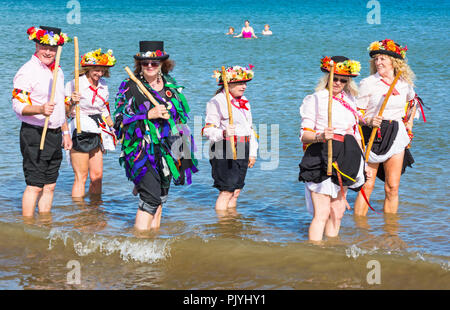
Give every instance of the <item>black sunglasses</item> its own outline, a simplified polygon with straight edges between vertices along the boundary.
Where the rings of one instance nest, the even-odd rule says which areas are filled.
[[[343,84],[345,84],[349,81],[346,79],[341,79],[334,77],[333,80],[335,82],[339,81]]]
[[[140,64],[145,67],[149,66],[149,65],[153,67],[157,67],[159,66],[161,62],[159,61],[141,61],[141,63]]]

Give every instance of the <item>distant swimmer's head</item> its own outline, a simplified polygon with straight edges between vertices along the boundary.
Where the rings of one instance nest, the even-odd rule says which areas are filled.
[[[269,24],[265,24],[264,26],[264,30],[267,31],[271,28],[270,27]]]
[[[234,28],[230,26],[227,34],[228,35],[234,34]]]
[[[250,23],[249,20],[245,20],[244,25],[245,23],[245,27],[249,27]]]

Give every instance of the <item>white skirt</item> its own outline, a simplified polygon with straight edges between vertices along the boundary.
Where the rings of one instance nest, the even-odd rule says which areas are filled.
[[[331,198],[337,198],[340,190],[340,186],[333,183],[330,177],[320,183],[309,182],[305,182],[305,199],[307,211],[314,217],[314,206],[311,197],[311,192],[314,192],[331,196]],[[361,158],[360,166],[357,174],[356,181],[353,185],[349,186],[349,188],[357,188],[363,185],[365,182],[364,174],[365,162],[363,158]],[[345,189],[347,189],[347,186],[344,186]]]
[[[394,141],[391,147],[387,153],[382,155],[377,155],[371,151],[369,157],[368,162],[373,163],[382,163],[384,162],[394,155],[398,154],[404,151],[406,147],[411,141],[407,133],[405,125],[402,121],[398,121],[398,131]]]

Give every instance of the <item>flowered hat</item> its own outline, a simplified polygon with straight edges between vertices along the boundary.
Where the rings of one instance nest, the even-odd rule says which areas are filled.
[[[247,82],[252,80],[254,75],[253,68],[255,67],[249,63],[248,67],[242,67],[237,65],[232,67],[229,67],[225,69],[226,72],[227,82],[230,83]],[[222,75],[222,71],[220,70],[215,70],[214,73],[213,77],[216,78],[218,85],[223,85]]]
[[[40,26],[39,28],[34,27],[30,27],[27,31],[28,36],[29,40],[32,40],[40,44],[44,45],[57,46],[61,46],[65,44],[64,43],[72,41],[65,33],[61,33],[61,29],[57,28],[44,26]]]
[[[337,56],[329,57],[327,56],[321,59],[321,64],[320,69],[324,72],[330,72],[330,62],[332,59],[335,64],[334,71],[335,75],[354,77],[358,76],[361,68],[360,62],[354,60],[350,60],[350,59],[344,56]]]
[[[169,54],[165,53],[164,50],[164,42],[162,41],[140,41],[139,44],[140,48],[140,52],[133,57],[137,60],[158,60],[162,61],[168,58],[169,58]]]
[[[388,39],[384,39],[386,40],[372,42],[368,48],[369,52],[369,55],[372,57],[377,54],[385,54],[394,57],[394,58],[403,59],[406,57],[407,46],[403,47],[397,43],[396,43],[392,40]]]
[[[91,66],[99,66],[110,67],[114,66],[116,62],[116,58],[112,55],[113,51],[111,49],[106,52],[108,53],[103,53],[101,52],[101,48],[98,49],[93,51],[91,51],[83,55],[81,61],[81,65],[82,67]]]

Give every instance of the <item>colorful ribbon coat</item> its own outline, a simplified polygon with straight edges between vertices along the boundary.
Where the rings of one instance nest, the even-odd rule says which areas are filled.
[[[168,75],[164,75],[165,87],[172,95],[169,102],[165,102],[158,92],[152,89],[144,78],[139,77],[142,83],[159,103],[165,105],[170,115],[169,120],[147,118],[148,111],[154,107],[150,101],[139,89],[136,83],[130,79],[125,79],[121,84],[117,93],[115,103],[116,108],[114,113],[116,134],[122,145],[122,152],[119,159],[120,164],[125,167],[127,178],[137,185],[150,167],[162,176],[162,184],[170,183],[171,177],[175,185],[183,185],[186,179],[188,184],[192,183],[191,174],[197,172],[198,161],[194,158],[195,146],[193,137],[187,124],[188,116],[190,109],[185,97],[181,92],[183,87],[178,85],[174,79]]]

